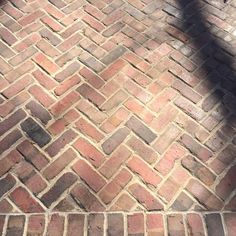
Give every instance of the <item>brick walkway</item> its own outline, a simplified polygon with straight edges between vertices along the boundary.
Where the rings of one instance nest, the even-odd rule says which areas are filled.
[[[236,0],[224,4],[221,0],[27,0],[0,0],[0,6],[0,207],[0,234],[10,236],[26,235],[71,236],[87,235],[92,236],[108,235],[117,236],[127,235],[168,236],[203,236],[236,236],[236,115],[236,59]]]

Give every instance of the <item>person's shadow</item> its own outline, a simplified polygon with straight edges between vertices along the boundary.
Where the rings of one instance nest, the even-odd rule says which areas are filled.
[[[236,48],[231,45],[236,41],[231,34],[235,29],[224,19],[228,16],[221,10],[229,6],[230,2],[207,0],[203,1],[195,0],[178,0],[176,1],[171,1],[164,7],[164,11],[169,14],[167,32],[171,35],[174,40],[181,41],[185,48],[182,53],[195,64],[197,69],[192,72],[199,80],[196,86],[192,86],[193,91],[201,94],[203,99],[195,105],[203,110],[208,118],[196,122],[208,129],[210,134],[208,139],[202,143],[213,152],[214,156],[204,164],[215,173],[217,184],[210,189],[225,203],[224,209],[231,210],[236,210],[236,195],[233,193],[236,188],[236,175],[235,171],[236,149],[236,96]],[[223,185],[226,186],[224,191],[228,194],[221,194],[220,189]],[[178,51],[182,50],[176,46]]]

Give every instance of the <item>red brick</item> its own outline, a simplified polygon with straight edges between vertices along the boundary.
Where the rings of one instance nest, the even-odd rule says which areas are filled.
[[[206,162],[212,155],[212,153],[206,148],[200,144],[190,136],[186,134],[185,134],[180,137],[180,142],[187,148],[195,155],[201,160],[204,162]]]
[[[44,215],[31,215],[29,218],[27,228],[27,234],[30,235],[38,235],[43,234],[45,227],[45,219]]]
[[[183,216],[179,214],[171,214],[173,215],[168,215],[167,221],[168,225],[168,232],[170,236],[180,236],[185,235],[185,231],[184,227]]]
[[[71,193],[73,197],[74,198],[79,202],[81,207],[85,210],[89,212],[90,211],[100,212],[105,210],[104,206],[103,206],[97,198],[95,194],[94,196],[85,186],[80,183],[79,183],[72,189]]]
[[[146,224],[148,236],[164,236],[165,233],[164,228],[164,223],[162,214],[152,213],[148,214],[147,213]]]
[[[79,94],[86,98],[87,99],[91,102],[96,106],[100,106],[105,100],[105,98],[95,90],[87,84],[82,84],[77,90]]]
[[[92,167],[88,165],[85,161],[81,160],[79,160],[73,165],[73,169],[95,192],[98,192],[106,183],[106,182],[96,171],[92,169]]]
[[[58,85],[54,90],[55,94],[59,96],[60,96],[76,85],[80,83],[81,80],[79,76],[78,75],[74,75],[72,76]]]
[[[34,85],[29,88],[29,92],[35,97],[35,99],[39,101],[43,106],[48,107],[54,103],[54,100],[44,89],[37,85]]]
[[[104,219],[105,221],[104,216],[103,214],[90,214],[88,217],[88,225],[87,232],[88,234],[86,235],[90,235],[103,236],[104,234]]]
[[[15,43],[17,42],[17,38],[6,28],[1,27],[0,30],[0,38],[4,41],[10,46],[11,46]]]
[[[191,213],[187,215],[187,220],[186,220],[188,232],[190,232],[190,235],[193,236],[203,235],[205,234],[204,232],[204,228],[203,221],[200,215],[193,213]]]
[[[60,100],[54,105],[50,108],[50,112],[51,111],[53,115],[57,117],[61,115],[68,109],[69,109],[76,101],[77,103],[80,98],[79,94],[73,91],[72,91]]]
[[[226,200],[234,189],[235,189],[236,185],[236,166],[232,166],[228,171],[224,177],[220,180],[219,184],[217,184],[216,189],[216,191],[217,195],[221,197],[221,198]]]
[[[134,184],[129,187],[129,190],[131,193],[137,200],[140,203],[148,210],[159,210],[163,209],[163,205],[158,198],[157,198],[147,190],[142,185],[138,184]]]
[[[224,203],[220,200],[207,189],[201,184],[196,180],[191,180],[188,184],[186,188],[194,197],[198,199],[198,201],[208,208],[206,209],[213,210],[218,210],[222,209],[223,204]]]
[[[23,187],[17,187],[10,195],[10,199],[25,213],[35,213],[44,212],[44,210],[40,204],[33,198],[31,196]]]
[[[141,213],[134,213],[136,214],[129,215],[127,216],[128,230],[128,235],[144,235],[145,230],[144,229],[144,215]]]
[[[97,124],[101,124],[107,117],[106,115],[99,110],[94,107],[96,106],[91,106],[93,105],[85,100],[82,100],[78,103],[77,108],[77,109],[87,116],[93,123]]]
[[[69,129],[68,129],[58,138],[51,144],[46,148],[46,152],[52,157],[58,154],[60,151],[62,149],[67,145],[73,141],[76,137],[77,135],[73,130]]]
[[[51,75],[52,74],[56,73],[59,69],[57,65],[55,64],[50,60],[43,54],[42,53],[38,53],[34,58],[34,61],[41,67]]]
[[[9,149],[12,145],[16,143],[18,139],[20,139],[22,136],[21,132],[17,129],[15,130],[14,130],[5,137],[0,141],[0,155],[5,151]]]
[[[85,220],[85,216],[81,214],[69,214],[67,219],[68,221],[67,230],[67,234],[71,236],[83,236],[84,234],[85,227],[84,226]]]
[[[14,177],[10,174],[7,174],[6,176],[1,179],[0,180],[0,188],[1,186],[0,190],[1,188],[0,193],[0,197],[1,197],[11,189],[13,188],[16,183],[16,181]]]
[[[6,74],[5,79],[6,77],[7,81],[11,83],[15,81],[19,78],[24,75],[28,72],[32,70],[34,67],[34,65],[32,61],[26,61],[26,62],[20,65],[13,70],[12,70]]]
[[[38,174],[36,172],[36,174],[28,178],[24,184],[25,184],[32,193],[37,194],[44,190],[47,186],[47,184],[45,180]]]
[[[21,109],[19,110],[18,110],[14,113],[11,115],[6,119],[1,122],[0,123],[0,136],[1,136],[9,130],[13,128],[15,126],[26,117],[26,113]]]
[[[123,215],[119,213],[120,214],[109,214],[107,220],[107,225],[108,223],[107,230],[107,234],[112,236],[112,235],[116,236],[114,235],[124,235],[124,219]]]
[[[64,216],[58,215],[60,214],[55,213],[50,216],[50,218],[47,229],[47,235],[50,236],[63,236],[64,230],[64,223],[65,219]]]
[[[229,233],[226,235],[230,236],[233,236],[235,234],[236,228],[236,214],[234,213],[227,213],[223,215],[226,228],[226,232]]]
[[[20,25],[21,24],[23,26],[25,26],[29,24],[34,22],[35,21],[44,14],[41,10],[38,10],[22,18],[18,21]]]
[[[100,191],[99,196],[102,201],[107,204],[111,202],[122,190],[128,183],[132,178],[132,176],[127,170],[123,169],[114,177],[115,178],[111,181]]]
[[[52,18],[48,16],[45,16],[41,18],[41,21],[47,26],[54,32],[58,32],[62,30],[64,28]]]
[[[13,207],[9,202],[8,200],[4,199],[3,198],[0,202],[0,210],[1,208],[0,212],[3,213],[10,213],[14,212]],[[0,233],[0,234],[2,233],[1,230],[4,228],[1,228],[2,227],[1,222],[2,224],[1,220],[2,220],[0,216]]]
[[[97,89],[101,88],[104,84],[104,81],[97,75],[85,67],[83,68],[79,71],[80,75],[82,75],[91,86]]]
[[[181,146],[178,144],[175,143],[171,145],[163,156],[161,160],[155,165],[155,169],[156,169],[163,175],[167,175],[173,167],[176,160],[177,160],[181,158],[187,153],[185,149]]]
[[[69,163],[75,159],[77,155],[76,154],[72,149],[68,149],[62,154],[54,161],[44,169],[43,174],[44,177],[49,180],[53,178],[59,174]]]
[[[23,235],[24,231],[24,227],[25,223],[26,220],[24,215],[12,215],[10,216],[9,217],[7,225],[6,234],[7,235]]]
[[[120,167],[126,160],[130,157],[131,153],[125,146],[121,145],[110,157],[102,166],[99,170],[106,178],[110,178]]]
[[[81,155],[87,159],[88,161],[96,167],[99,167],[102,163],[104,160],[104,155],[98,150],[89,142],[86,140],[82,138],[80,138],[72,145],[76,148],[75,149],[79,151]]]
[[[75,124],[77,129],[82,133],[87,136],[88,136],[93,139],[97,142],[101,141],[104,137],[104,135],[93,125],[86,120],[82,118],[80,118]]]
[[[206,219],[207,231],[208,235],[212,235],[216,236],[225,235],[222,221],[221,215],[216,213],[210,213],[212,214],[208,214],[207,213],[205,221]]]
[[[138,174],[142,179],[145,183],[149,184],[155,187],[157,187],[161,180],[161,179],[152,168],[152,167],[149,166],[139,158],[137,156],[133,156],[127,163],[127,165],[133,172]]]
[[[42,86],[49,90],[54,88],[57,84],[52,78],[45,73],[40,70],[37,70],[32,73],[33,75]]]
[[[23,155],[26,160],[30,162],[39,170],[40,170],[45,167],[48,163],[48,161],[46,157],[35,147],[28,141],[24,141],[19,145],[17,146],[17,150]]]

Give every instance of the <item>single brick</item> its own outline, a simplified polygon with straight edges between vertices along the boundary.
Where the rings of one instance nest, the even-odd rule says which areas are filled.
[[[102,176],[101,176],[91,167],[83,160],[79,160],[73,165],[73,169],[88,185],[96,192],[98,192],[106,183]]]
[[[40,204],[29,194],[27,190],[22,187],[17,187],[10,195],[10,199],[25,213],[35,213],[44,212],[44,210]]]
[[[8,175],[1,179],[0,180],[0,198],[12,188],[13,188],[16,182],[15,178],[10,174],[8,174]]]
[[[122,214],[118,213],[119,214],[108,214],[107,223],[108,224],[107,229],[107,235],[113,236],[118,235],[122,236],[123,234],[124,236],[124,218]]]
[[[51,141],[51,138],[49,134],[35,121],[31,118],[27,118],[24,122],[21,123],[21,128],[26,132],[29,137],[41,147],[45,146],[45,145]]]
[[[126,51],[126,47],[125,49],[123,46],[119,46],[117,47],[113,50],[109,52],[106,56],[101,59],[102,62],[107,65],[111,64],[113,62],[123,55]]]
[[[156,139],[157,135],[153,133],[150,129],[139,120],[135,117],[133,116],[126,122],[126,126],[129,128],[142,139],[148,144],[149,144]]]
[[[102,144],[103,151],[107,154],[111,154],[125,139],[129,134],[129,132],[130,132],[128,128],[124,127],[125,128],[121,128],[118,130],[108,139]]]
[[[74,184],[77,179],[76,175],[73,174],[69,172],[68,172],[64,174],[55,182],[55,183],[48,192],[45,193],[41,198],[42,202],[46,205],[44,206],[50,207],[50,205],[58,199],[63,192],[67,190],[70,186]]]
[[[206,219],[207,232],[209,236],[213,235],[216,236],[221,236],[225,235],[224,231],[220,214],[214,213],[210,213],[212,214],[207,214],[205,219]]]
[[[26,103],[26,108],[30,110],[32,116],[38,118],[42,123],[46,125],[52,118],[49,112],[42,106],[38,103],[34,101],[30,101],[27,105]]]

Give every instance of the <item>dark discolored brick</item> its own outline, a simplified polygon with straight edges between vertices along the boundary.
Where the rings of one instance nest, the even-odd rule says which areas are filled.
[[[21,126],[23,130],[24,131],[25,131],[29,137],[41,147],[45,146],[45,145],[51,141],[51,138],[49,134],[35,121],[31,118],[27,118],[22,124],[21,122]]]
[[[157,135],[153,133],[150,129],[139,120],[135,117],[133,116],[127,121],[126,126],[129,128],[142,139],[148,144],[149,144],[156,139]]]
[[[224,232],[221,218],[220,214],[214,213],[212,214],[207,214],[206,217],[206,224],[207,228],[208,236],[223,236],[225,235]]]
[[[77,177],[73,174],[69,172],[67,173],[66,173],[59,178],[49,191],[44,194],[41,198],[42,202],[48,207],[55,201],[59,198],[61,194],[73,184],[77,179]]]
[[[0,180],[0,198],[7,192],[12,188],[13,188],[16,182],[16,181],[12,175],[10,174],[7,175],[7,176],[1,179]]]

